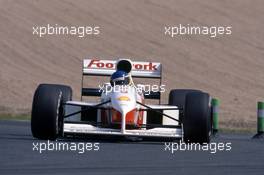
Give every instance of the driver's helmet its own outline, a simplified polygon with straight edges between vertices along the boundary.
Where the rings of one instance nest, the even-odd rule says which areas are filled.
[[[128,73],[127,73],[123,71],[119,70],[115,72],[111,75],[110,84],[111,82],[111,86],[118,85],[129,85],[130,83],[130,81]]]

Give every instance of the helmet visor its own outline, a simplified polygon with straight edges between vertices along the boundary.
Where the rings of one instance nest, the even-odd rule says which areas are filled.
[[[118,78],[111,81],[111,85],[113,86],[118,85],[128,85],[129,83],[129,77],[121,77],[123,78]]]

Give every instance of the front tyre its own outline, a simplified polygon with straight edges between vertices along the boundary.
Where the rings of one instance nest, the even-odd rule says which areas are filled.
[[[44,84],[40,84],[36,90],[34,95],[32,107],[31,122],[31,127],[32,135],[36,138],[41,139],[45,139],[55,140],[57,137],[62,135],[63,131],[63,110],[62,103],[64,103],[72,98],[72,91],[70,87],[62,85]]]
[[[187,94],[184,112],[183,124],[184,136],[184,141],[188,143],[209,143],[210,141],[211,129],[211,116],[210,99],[209,94],[201,92],[193,92]]]
[[[168,104],[173,106],[177,106],[180,110],[179,112],[179,119],[182,124],[182,120],[184,115],[184,111],[180,109],[185,109],[183,108],[185,108],[186,96],[188,93],[197,92],[201,92],[203,91],[192,89],[172,89],[169,94],[169,99]]]

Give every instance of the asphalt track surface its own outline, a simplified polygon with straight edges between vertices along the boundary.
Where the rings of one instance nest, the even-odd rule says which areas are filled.
[[[194,174],[198,175],[211,174],[238,174],[240,175],[245,174],[264,175],[264,140],[251,140],[251,135],[221,135],[211,141],[218,143],[222,142],[225,143],[231,142],[232,146],[231,151],[219,151],[214,154],[209,151],[175,151],[172,155],[171,151],[165,150],[165,143],[150,142],[114,141],[104,140],[100,141],[99,151],[87,151],[81,154],[76,151],[45,151],[41,153],[38,151],[33,151],[33,143],[44,142],[33,138],[31,134],[29,122],[21,121],[0,121],[0,174],[68,174],[106,174],[110,175],[127,174]],[[65,139],[58,142],[76,143],[85,142],[99,142],[95,140]]]

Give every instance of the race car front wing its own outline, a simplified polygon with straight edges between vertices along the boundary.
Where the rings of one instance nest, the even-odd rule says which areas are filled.
[[[178,138],[182,138],[183,134],[182,124],[179,121],[179,120],[172,117],[164,113],[161,115],[163,115],[171,120],[175,120],[175,121],[179,122],[179,125],[159,125],[154,127],[150,129],[147,129],[143,127],[138,129],[126,129],[124,120],[122,120],[122,125],[121,129],[107,128],[98,126],[98,122],[96,125],[89,123],[79,122],[65,121],[64,124],[64,128],[63,130],[65,135],[76,135],[80,134],[89,135],[120,136],[142,137],[163,138],[172,138],[170,139]],[[83,102],[76,102],[70,101],[63,105],[81,106],[85,106],[91,108],[100,108],[105,104],[111,102],[109,101],[108,101],[93,105]],[[141,103],[137,102],[139,104],[145,108],[141,110],[149,110],[154,111],[158,113],[160,113],[160,111],[152,108],[151,107]],[[64,118],[68,118],[79,113],[80,113],[85,110],[79,110],[81,111],[76,111],[72,113],[65,115]],[[173,107],[167,107],[168,109],[166,110],[176,110],[174,109],[180,110],[180,109]]]
[[[121,129],[104,128],[96,127],[91,125],[85,124],[84,124],[64,123],[64,134],[87,134],[106,135],[126,136],[143,137],[155,137],[174,138],[182,138],[182,129],[180,128],[162,128],[144,129],[138,129],[128,130],[128,129],[123,133],[119,130]]]

